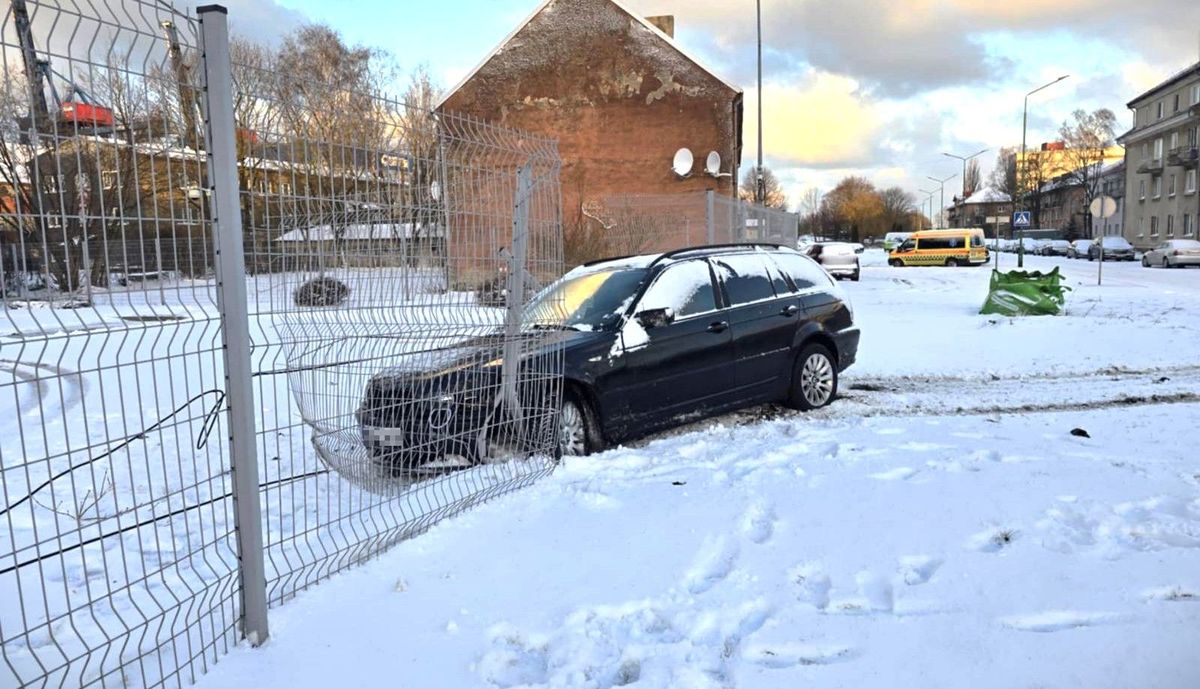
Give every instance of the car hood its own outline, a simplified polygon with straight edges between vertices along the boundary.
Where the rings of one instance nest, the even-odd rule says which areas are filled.
[[[498,373],[502,368],[505,340],[504,331],[497,329],[486,334],[468,338],[448,347],[402,354],[385,368],[371,378],[426,380],[486,369],[493,369]],[[612,339],[616,333],[602,331],[547,330],[524,330],[520,336],[518,347],[520,360],[523,362],[590,345],[598,341]]]

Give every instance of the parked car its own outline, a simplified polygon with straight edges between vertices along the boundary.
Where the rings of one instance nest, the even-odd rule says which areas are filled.
[[[954,267],[986,264],[988,260],[988,251],[984,243],[983,230],[975,229],[923,230],[915,233],[889,254],[888,264],[895,267],[908,266],[941,266]]]
[[[1067,252],[1068,258],[1075,259],[1079,259],[1086,258],[1088,254],[1088,248],[1092,241],[1085,239],[1079,239],[1070,243],[1070,247]]]
[[[1043,240],[1038,248],[1038,254],[1044,256],[1068,256],[1071,246],[1071,242],[1059,239],[1052,239],[1050,240]]]
[[[420,474],[450,458],[470,465],[488,460],[488,436],[554,438],[560,455],[578,455],[597,451],[607,445],[693,419],[766,402],[783,401],[804,411],[828,405],[837,395],[839,373],[854,363],[860,337],[851,306],[835,283],[818,264],[795,250],[765,245],[732,245],[686,249],[653,256],[606,260],[576,268],[538,294],[525,308],[519,367],[518,407],[534,408],[563,390],[555,417],[514,421],[500,395],[505,368],[500,334],[484,336],[455,346],[434,370],[385,369],[369,379],[357,414],[363,442],[377,466],[396,475]],[[562,376],[546,375],[560,360]]]
[[[1124,260],[1131,261],[1135,260],[1135,249],[1127,240],[1119,236],[1107,236],[1093,240],[1088,249],[1088,260],[1093,261],[1101,258],[1101,242],[1103,242],[1103,260]]]
[[[890,232],[885,234],[883,241],[883,249],[888,252],[891,252],[905,241],[911,237],[912,233],[904,232]]]
[[[1160,244],[1143,255],[1142,262],[1143,267],[1159,266],[1166,268],[1194,266],[1200,266],[1200,241],[1192,240],[1170,240]]]
[[[852,244],[837,242],[821,242],[808,246],[803,252],[822,266],[829,274],[838,279],[845,277],[855,281],[859,281],[861,273],[860,259]]]
[[[863,243],[851,242],[850,245],[853,249],[855,254],[860,254],[864,253],[866,247]]]

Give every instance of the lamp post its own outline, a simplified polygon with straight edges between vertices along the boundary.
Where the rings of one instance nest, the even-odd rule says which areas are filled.
[[[936,178],[931,176],[927,177],[929,179],[939,184],[940,193],[939,222],[939,230],[941,224],[940,220],[941,214],[944,210],[944,186],[945,182],[949,181],[958,176],[957,172],[956,174],[950,176],[943,179]]]
[[[965,200],[967,196],[966,179],[968,161],[990,150],[986,148],[977,152],[964,157],[951,153],[943,152],[942,155],[962,161],[962,191],[960,204],[965,204]]]
[[[757,92],[758,106],[757,110],[758,128],[758,154],[755,197],[758,204],[765,205],[765,181],[763,171],[763,110],[762,105],[763,101],[762,84],[762,33],[761,10],[761,0],[756,0],[757,34]]]
[[[1024,206],[1025,192],[1022,171],[1026,164],[1026,148],[1028,105],[1029,97],[1040,91],[1067,79],[1070,75],[1064,75],[1028,92],[1024,98],[1021,153],[1016,170],[1017,180],[1017,192],[1023,201],[1019,205],[1020,210],[1027,210]],[[1023,268],[1024,250],[1023,238],[1024,234],[1024,228],[1020,229],[1018,244],[1018,268]]]
[[[938,191],[937,189],[928,190],[922,189],[917,189],[922,193],[926,194],[927,198],[923,205],[928,204],[928,212],[931,228],[934,226],[933,205],[932,203],[933,197]]]

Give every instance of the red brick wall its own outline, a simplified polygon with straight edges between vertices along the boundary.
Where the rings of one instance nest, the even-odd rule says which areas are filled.
[[[740,94],[680,54],[665,40],[606,0],[557,0],[532,21],[443,104],[443,110],[474,115],[493,122],[557,139],[562,162],[563,227],[568,234],[585,222],[580,205],[617,194],[672,194],[713,189],[726,196],[735,196],[740,127]],[[691,178],[680,180],[670,168],[676,150],[688,147],[697,158]],[[714,149],[723,157],[722,171],[735,174],[731,177],[713,178],[704,173],[704,158]]]

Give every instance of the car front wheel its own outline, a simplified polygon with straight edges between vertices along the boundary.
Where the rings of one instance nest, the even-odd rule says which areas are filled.
[[[838,372],[833,356],[825,346],[814,342],[806,346],[801,352],[794,365],[791,389],[788,402],[790,406],[803,411],[813,410],[827,405],[836,397],[838,385]]]

